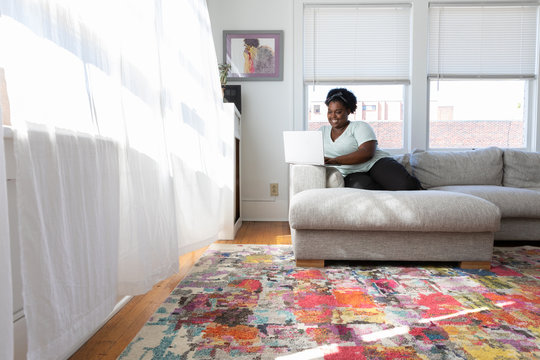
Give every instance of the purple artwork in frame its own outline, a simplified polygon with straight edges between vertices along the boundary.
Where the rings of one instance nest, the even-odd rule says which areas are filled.
[[[283,80],[283,31],[234,31],[225,30],[223,33],[223,45],[224,63],[231,64],[231,70],[229,71],[228,80],[234,81],[255,80]]]

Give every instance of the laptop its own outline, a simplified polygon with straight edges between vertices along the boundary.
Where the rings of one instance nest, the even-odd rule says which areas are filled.
[[[322,131],[284,131],[283,134],[285,159],[285,163],[321,165],[324,165],[324,153]]]

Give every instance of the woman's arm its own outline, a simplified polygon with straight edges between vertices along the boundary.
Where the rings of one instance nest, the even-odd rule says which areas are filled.
[[[362,143],[357,150],[351,153],[333,158],[329,158],[325,157],[325,164],[340,165],[350,165],[357,164],[365,162],[369,160],[374,156],[377,144],[377,140],[373,140]]]

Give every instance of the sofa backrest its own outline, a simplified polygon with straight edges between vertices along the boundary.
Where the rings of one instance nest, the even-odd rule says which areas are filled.
[[[503,185],[507,186],[523,188],[540,188],[540,153],[523,151],[510,149],[506,149],[503,156],[504,166]]]
[[[495,147],[466,151],[452,151],[448,152],[430,151],[416,151],[411,154],[410,159],[412,170],[412,174],[418,178],[424,188],[430,188],[438,186],[457,185],[502,185],[503,177],[503,151]]]
[[[496,147],[487,148],[469,151],[453,151],[445,152],[416,150],[412,153],[394,155],[393,158],[403,165],[410,173],[418,178],[424,188],[430,188],[438,186],[461,185],[491,185],[540,189],[540,153],[508,149],[503,150]],[[290,193],[291,197],[295,194],[306,189],[330,187],[344,187],[344,182],[341,173],[332,167],[305,165],[291,165]]]

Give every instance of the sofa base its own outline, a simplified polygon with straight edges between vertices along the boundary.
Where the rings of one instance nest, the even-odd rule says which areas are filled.
[[[296,266],[299,267],[306,267],[323,268],[325,265],[325,260],[316,259],[316,260],[309,259],[305,259],[303,260],[296,260]]]
[[[487,270],[491,269],[491,263],[488,261],[483,262],[479,262],[461,261],[459,267],[465,269],[483,269]],[[324,268],[325,264],[325,260],[314,260],[309,259],[309,260],[296,260],[296,266],[299,267]]]
[[[495,240],[505,240],[528,241],[540,241],[540,219],[534,218],[501,218],[501,226],[499,231],[495,232]]]
[[[460,262],[460,268],[465,269],[481,269],[490,270],[491,268],[491,262],[486,261],[484,262],[478,262],[462,261],[464,262]]]
[[[461,262],[467,267],[469,262],[479,262],[482,267],[491,261],[494,238],[492,232],[463,233],[451,232],[396,232],[374,231],[322,230],[291,229],[291,236],[296,260],[302,265],[302,261],[311,260],[308,263],[324,266],[324,260],[415,261]]]

